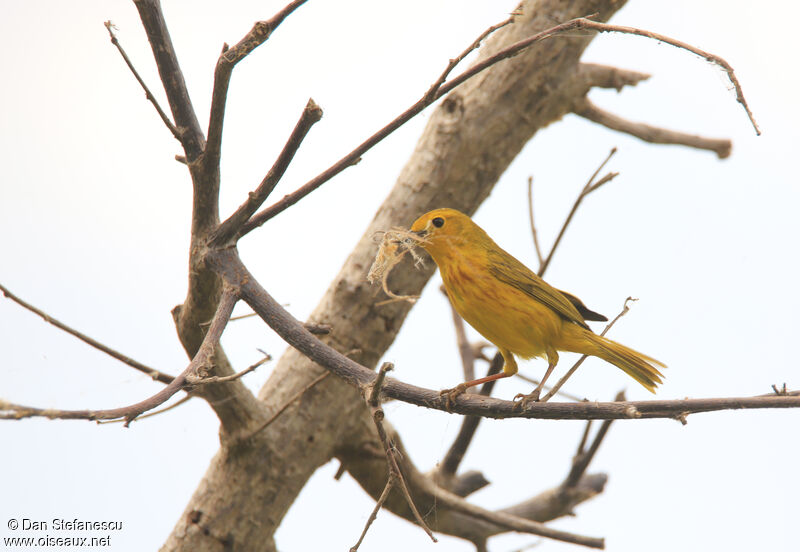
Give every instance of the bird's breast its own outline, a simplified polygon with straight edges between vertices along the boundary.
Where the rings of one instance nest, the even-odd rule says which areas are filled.
[[[442,277],[450,300],[461,317],[492,343],[523,358],[529,358],[543,355],[556,339],[561,330],[562,320],[551,310],[521,291],[498,280],[492,275],[487,267],[474,263],[463,262],[441,269]]]

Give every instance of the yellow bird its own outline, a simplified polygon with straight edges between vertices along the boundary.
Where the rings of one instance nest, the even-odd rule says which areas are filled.
[[[505,361],[503,372],[463,383],[450,392],[452,397],[475,385],[514,375],[518,370],[514,355],[522,358],[545,357],[550,364],[539,385],[523,402],[538,400],[542,387],[559,360],[558,351],[566,351],[598,357],[618,367],[652,392],[663,379],[657,367],[666,367],[661,362],[592,332],[584,320],[603,321],[605,317],[588,309],[577,297],[552,287],[519,261],[501,248],[477,225],[466,215],[453,209],[444,208],[431,211],[421,216],[413,224],[410,230],[425,239],[420,244],[431,256],[439,268],[449,298],[460,316],[498,348]]]

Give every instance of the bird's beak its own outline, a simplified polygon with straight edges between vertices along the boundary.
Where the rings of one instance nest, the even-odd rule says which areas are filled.
[[[427,229],[423,229],[418,231],[413,231],[413,233],[423,238],[428,234],[428,230]]]

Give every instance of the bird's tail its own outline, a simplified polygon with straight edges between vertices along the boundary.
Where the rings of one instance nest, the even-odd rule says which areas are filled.
[[[663,374],[658,370],[667,366],[663,363],[623,345],[575,325],[568,325],[574,331],[570,331],[560,349],[598,357],[614,365],[622,370],[654,394],[656,386],[662,382]]]

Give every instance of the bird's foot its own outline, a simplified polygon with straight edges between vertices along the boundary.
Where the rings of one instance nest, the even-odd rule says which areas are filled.
[[[535,389],[534,391],[527,395],[520,393],[514,396],[513,401],[516,403],[515,408],[519,410],[525,410],[531,403],[535,402],[539,402],[541,389]]]
[[[467,390],[467,386],[463,383],[453,388],[441,390],[438,394],[443,397],[445,402],[445,407],[447,411],[451,411],[455,400],[458,396],[462,394]]]

